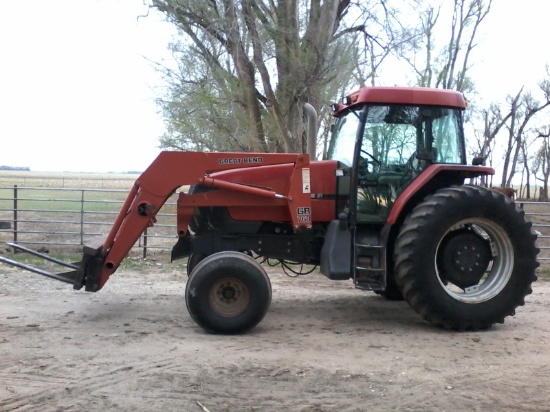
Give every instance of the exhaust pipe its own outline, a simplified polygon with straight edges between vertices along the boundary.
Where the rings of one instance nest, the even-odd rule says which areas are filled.
[[[310,157],[311,162],[316,159],[317,132],[317,113],[314,107],[308,103],[304,103],[304,111],[307,117],[308,122],[307,141],[307,152]]]

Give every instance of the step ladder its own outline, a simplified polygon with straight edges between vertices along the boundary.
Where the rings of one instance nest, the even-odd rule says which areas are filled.
[[[372,244],[356,243],[355,248],[355,260],[354,283],[356,288],[373,291],[381,291],[385,289],[386,285],[386,277],[385,246],[376,244]]]

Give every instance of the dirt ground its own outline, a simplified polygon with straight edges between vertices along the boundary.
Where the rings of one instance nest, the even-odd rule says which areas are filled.
[[[488,331],[460,333],[444,331],[425,322],[403,302],[388,301],[372,293],[355,290],[351,282],[335,282],[315,274],[292,279],[273,269],[269,270],[273,291],[273,302],[265,319],[250,334],[235,336],[209,335],[193,323],[187,312],[184,301],[185,276],[167,268],[168,263],[157,263],[150,272],[119,270],[101,291],[95,294],[72,290],[70,286],[0,264],[0,411],[316,411],[550,411],[550,281],[537,281],[525,307],[518,308],[517,315]]]

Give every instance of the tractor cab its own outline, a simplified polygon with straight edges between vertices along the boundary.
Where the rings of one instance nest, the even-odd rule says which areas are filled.
[[[382,223],[386,221],[396,199],[422,171],[432,164],[466,164],[462,118],[465,103],[455,106],[441,106],[436,98],[440,93],[444,96],[457,93],[444,90],[434,91],[434,104],[419,104],[415,102],[414,94],[407,94],[401,89],[390,89],[394,94],[403,91],[399,96],[389,98],[400,103],[361,102],[357,97],[349,96],[343,99],[343,103],[334,106],[337,121],[333,127],[333,133],[328,152],[328,159],[338,160],[346,171],[350,187],[348,211],[351,222]]]
[[[415,181],[430,165],[466,165],[466,160],[462,119],[466,103],[460,93],[448,90],[409,88],[370,88],[366,87],[343,98],[341,102],[332,106],[336,118],[328,151],[328,159],[338,161],[339,167],[337,181],[339,200],[337,212],[340,221],[331,225],[325,246],[326,258],[322,256],[321,271],[331,279],[346,279],[352,276],[357,287],[381,292],[388,291],[392,276],[385,268],[392,266],[387,261],[387,256],[391,256],[393,250],[385,250],[393,243],[388,240],[392,235],[392,226],[389,221],[396,202],[405,191],[428,191],[434,188],[422,187],[433,183],[438,179],[430,179],[427,184]],[[452,180],[457,174],[448,174],[441,186],[463,183],[463,179]],[[395,208],[394,215],[401,217],[405,215]]]

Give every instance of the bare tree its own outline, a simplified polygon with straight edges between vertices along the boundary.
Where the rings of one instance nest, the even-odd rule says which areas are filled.
[[[550,128],[547,126],[538,131],[538,137],[542,142],[535,156],[532,167],[536,180],[540,181],[542,184],[539,194],[539,201],[549,201],[549,194],[548,189],[550,174]]]
[[[530,93],[518,93],[519,99],[515,99],[511,101],[510,112],[510,123],[506,125],[508,132],[508,144],[504,152],[503,161],[503,167],[501,183],[502,186],[510,186],[517,170],[518,161],[522,146],[528,126],[536,114],[550,105],[550,81],[545,80],[538,84],[544,96],[544,102],[537,101]]]
[[[489,165],[493,165],[493,151],[496,137],[512,115],[511,111],[504,115],[502,113],[500,107],[496,104],[491,104],[488,109],[481,110],[481,120],[483,123],[483,129],[481,134],[477,134],[477,152],[475,155],[483,158],[484,164],[487,159],[489,159]],[[480,184],[484,186],[488,186],[487,177],[483,175]],[[519,99],[519,94],[513,99],[514,100]]]
[[[534,142],[533,140],[529,141],[526,139],[524,139],[521,144],[521,154],[522,174],[521,183],[519,192],[521,197],[529,199],[531,198],[531,165],[533,160],[529,154],[530,152],[530,148]]]
[[[411,40],[411,48],[405,48],[400,55],[406,60],[416,73],[418,85],[424,87],[436,87],[467,92],[473,91],[474,87],[468,73],[472,52],[476,45],[475,41],[478,30],[481,24],[490,11],[492,0],[454,0],[450,22],[445,21],[441,23],[450,27],[446,44],[437,43],[438,38],[442,37],[439,25],[443,17],[441,5],[436,7],[430,2],[424,7],[425,2],[418,0],[417,7],[420,22],[418,35]]]
[[[494,140],[502,128],[513,114],[510,112],[505,115],[502,115],[499,105],[493,104],[487,109],[482,111],[483,121],[484,125],[483,132],[483,140],[480,147],[479,156],[486,158],[492,154],[492,147],[494,144]],[[519,93],[514,100],[512,101],[519,99]]]
[[[343,75],[351,72],[353,42],[347,40],[356,36],[370,37],[369,26],[375,18],[373,13],[367,14],[363,12],[368,6],[386,9],[384,0],[371,0],[362,4],[364,9],[349,0],[314,0],[304,1],[292,0],[277,2],[269,0],[152,0],[152,4],[166,15],[183,33],[179,55],[193,56],[187,63],[203,68],[202,73],[189,75],[183,66],[177,75],[179,81],[171,86],[171,95],[161,101],[163,109],[180,110],[169,104],[178,101],[177,93],[182,89],[195,91],[200,90],[207,98],[199,103],[205,118],[210,116],[206,112],[209,108],[225,117],[230,108],[238,122],[239,136],[231,135],[236,148],[263,151],[305,151],[304,123],[302,117],[303,103],[308,102],[319,110],[328,100],[327,92],[339,89],[339,85],[348,84],[349,78]],[[191,111],[192,101],[182,98],[180,104],[187,103],[187,111]],[[209,131],[210,135],[226,131],[215,126]],[[172,125],[177,132],[179,124],[176,120]],[[168,110],[169,117],[175,113]],[[181,136],[176,136],[176,141],[181,140]],[[204,85],[201,90],[197,82]],[[227,124],[235,124],[231,119]]]

